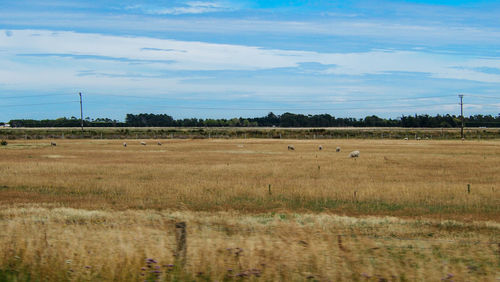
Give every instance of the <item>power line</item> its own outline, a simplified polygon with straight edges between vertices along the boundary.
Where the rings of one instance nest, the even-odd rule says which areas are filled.
[[[450,95],[442,95],[438,96],[415,97],[401,98],[379,98],[361,99],[350,99],[347,101],[332,101],[332,103],[339,103],[358,102],[377,101],[408,101],[412,100],[431,99],[438,98],[453,97]],[[317,101],[321,102],[321,99]]]
[[[346,110],[359,110],[376,109],[399,108],[416,108],[420,107],[441,106],[452,106],[456,103],[444,103],[442,104],[436,104],[414,105],[403,105],[385,106],[371,107],[373,106],[359,107],[331,108],[291,108],[287,107],[275,108],[251,108],[229,107],[196,107],[190,106],[168,105],[151,105],[147,107],[164,108],[186,109],[197,110],[228,110],[235,111],[239,110],[248,111],[286,111],[326,111],[339,110],[337,111]]]
[[[45,105],[60,104],[77,103],[80,101],[65,101],[63,102],[55,102],[43,103],[25,104],[16,104],[0,105],[0,107],[15,107],[32,106],[38,106]]]
[[[288,99],[281,103],[321,103],[344,104],[355,102],[384,101],[407,101],[429,99],[452,97],[451,95],[438,95],[434,96],[425,96],[401,98],[376,98],[378,97],[362,99],[350,99],[343,101],[337,101],[329,99],[313,100],[292,100]],[[215,107],[201,107],[179,106],[173,106],[167,105],[161,107],[171,107],[188,109],[211,110],[301,110],[299,111],[308,110],[319,110],[323,111],[334,110],[351,110],[374,109],[374,107],[367,107],[365,108],[361,107],[341,108],[336,109],[328,108],[291,108],[287,107],[265,108],[249,108]],[[92,96],[107,96],[125,98],[161,100],[172,100],[172,97],[143,96],[131,95],[107,94],[89,94]],[[14,99],[23,98],[42,97],[63,96],[67,96],[70,94],[40,94],[36,95],[10,96],[0,98],[5,99]],[[398,105],[392,106],[375,107],[375,108],[380,109],[380,108],[403,107],[408,108],[421,107],[437,105],[448,105],[446,104],[433,104],[431,105],[414,105],[416,106],[408,105],[402,106]],[[56,103],[39,103],[37,104],[27,104],[5,105],[3,106],[31,106],[52,104]],[[253,101],[253,103],[275,103],[280,101]],[[208,99],[186,99],[190,101],[204,101]],[[478,104],[468,104],[471,105],[480,105]],[[492,99],[496,97],[488,97]],[[57,102],[60,103],[67,103],[65,102]],[[177,97],[175,100],[179,100]],[[210,101],[214,101],[212,98]]]
[[[432,104],[410,105],[398,105],[376,106],[354,107],[330,108],[300,108],[280,107],[250,108],[234,107],[230,106],[226,107],[217,107],[187,106],[167,104],[163,105],[156,104],[154,105],[147,105],[147,107],[162,108],[184,109],[199,110],[238,110],[271,111],[316,111],[347,110],[363,110],[376,109],[399,108],[417,108],[421,107],[442,106],[454,106],[458,103],[434,103]],[[473,106],[488,106],[491,104],[479,104],[467,104]],[[87,104],[100,104],[100,102],[91,101]],[[126,103],[123,101],[118,101],[119,102]],[[117,101],[113,101],[116,103]]]
[[[343,101],[334,100],[330,99],[300,100],[289,99],[287,98],[285,102],[317,102],[322,103],[326,102],[335,103],[365,102],[372,101],[407,101],[414,100],[431,99],[438,98],[455,97],[452,95],[438,95],[434,96],[409,97],[405,98],[380,98],[376,97],[363,99],[350,99]],[[130,95],[108,94],[88,94],[94,96],[107,96],[125,98],[147,99],[162,100],[172,100],[172,97],[145,96]],[[182,99],[185,100],[193,101],[200,100],[209,100],[207,99]],[[277,101],[258,101],[261,103],[268,103],[275,102]],[[211,102],[215,99],[210,99]],[[178,97],[174,99],[179,100]]]
[[[485,96],[483,95],[468,95],[466,96],[478,98],[491,99],[495,99],[500,100],[500,97]]]
[[[232,106],[224,107],[182,106],[183,105],[150,105],[147,107],[154,107],[182,109],[201,110],[252,111],[332,111],[386,109],[391,108],[399,108],[404,109],[437,106],[452,106],[456,103],[432,103],[434,104],[412,105],[394,105],[380,106],[348,107],[326,108],[316,108],[312,107],[294,108],[284,106],[280,107],[242,107],[236,107]],[[333,104],[345,104],[353,102],[382,101],[407,101],[451,97],[455,95],[438,95],[434,96],[426,96],[402,98],[378,98],[356,99],[351,99],[344,101],[320,100],[314,100],[302,101],[311,103],[318,102],[329,102]],[[138,96],[111,94],[90,94],[93,96],[108,96],[124,98],[152,99],[157,100],[173,100],[169,97]],[[36,106],[76,103],[80,101],[62,101],[60,102],[30,103],[24,104],[16,104],[0,105],[0,107],[13,107]],[[38,94],[36,95],[10,96],[4,97],[0,97],[0,99],[29,98],[37,97],[68,96],[70,94]],[[476,97],[496,99],[500,99],[500,97],[494,97],[478,95],[471,95],[471,97]],[[467,104],[471,106],[491,106],[491,104]],[[254,101],[261,103],[274,103],[270,101]],[[283,102],[301,102],[298,100],[288,100]],[[90,101],[86,103],[94,104],[99,102]],[[113,101],[114,103],[119,102],[126,102],[122,100],[120,101]],[[189,99],[192,102],[197,99]],[[198,99],[202,101],[207,99]]]
[[[71,96],[68,94],[39,94],[35,95],[30,95],[12,96],[0,96],[0,99],[18,99],[25,98],[40,97],[44,97],[61,96]]]

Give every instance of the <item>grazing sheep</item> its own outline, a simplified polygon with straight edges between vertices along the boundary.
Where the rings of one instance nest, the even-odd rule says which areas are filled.
[[[340,152],[341,150],[341,148],[340,147],[336,147],[336,152]]]
[[[57,144],[55,142],[51,142],[51,146],[56,146]]]
[[[288,150],[295,150],[295,147],[292,145],[288,145]]]
[[[416,140],[421,140],[421,137],[417,137]]]
[[[321,145],[317,148],[321,151],[323,148],[323,146]]]
[[[127,143],[125,141],[123,144],[124,147],[127,147]]]
[[[409,140],[409,138],[407,137],[405,137],[404,140]]]
[[[142,141],[140,143],[141,145],[146,146],[146,142]]]
[[[157,143],[158,146],[161,146],[162,144],[159,140]]]
[[[350,158],[358,158],[360,156],[360,152],[356,150],[357,151],[352,151],[349,155]]]

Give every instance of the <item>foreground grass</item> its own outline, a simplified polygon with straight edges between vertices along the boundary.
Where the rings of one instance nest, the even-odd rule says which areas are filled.
[[[0,207],[0,222],[0,279],[64,281],[101,280],[134,281],[146,279],[157,280],[208,280],[229,281],[245,279],[270,281],[333,280],[382,280],[413,281],[418,280],[491,281],[498,277],[500,264],[498,245],[500,224],[492,222],[468,222],[425,220],[405,220],[392,217],[352,217],[323,214],[270,213],[249,215],[235,212],[138,211],[96,211],[56,207],[49,205],[16,205]],[[187,221],[187,259],[184,267],[179,266],[172,255],[175,249],[174,223],[178,221]]]

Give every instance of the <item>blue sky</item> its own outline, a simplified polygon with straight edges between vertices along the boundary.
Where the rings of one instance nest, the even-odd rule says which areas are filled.
[[[220,118],[264,116],[271,111],[276,113],[291,112],[309,114],[327,113],[339,117],[362,117],[373,114],[384,117],[397,117],[403,114],[458,114],[458,93],[464,94],[465,114],[500,114],[500,1],[427,1],[423,0],[405,1],[281,1],[219,0],[125,1],[1,0],[0,5],[0,121],[22,118],[44,119],[79,115],[78,92],[82,92],[84,99],[84,115],[92,118],[105,117],[123,120],[126,113],[166,113],[178,118]]]

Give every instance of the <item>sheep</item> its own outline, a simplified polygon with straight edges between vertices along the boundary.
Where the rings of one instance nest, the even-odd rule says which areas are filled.
[[[404,140],[409,140],[409,138],[407,137],[405,137]]]
[[[295,150],[295,147],[292,145],[288,145],[288,150]]]
[[[146,146],[146,142],[142,141],[140,143],[141,145]]]
[[[323,148],[323,146],[321,145],[317,148],[321,151]]]
[[[161,146],[162,144],[159,140],[157,143],[158,146]]]
[[[358,158],[360,156],[360,152],[356,150],[357,151],[352,151],[349,155],[350,158]]]
[[[336,146],[336,152],[340,152],[341,150],[342,149],[338,146],[337,148]]]
[[[58,145],[54,142],[51,142],[50,144],[51,146],[55,146]]]
[[[127,143],[125,141],[123,144],[123,147],[127,147]]]
[[[417,137],[416,140],[419,140],[417,141],[421,140],[421,137]]]

